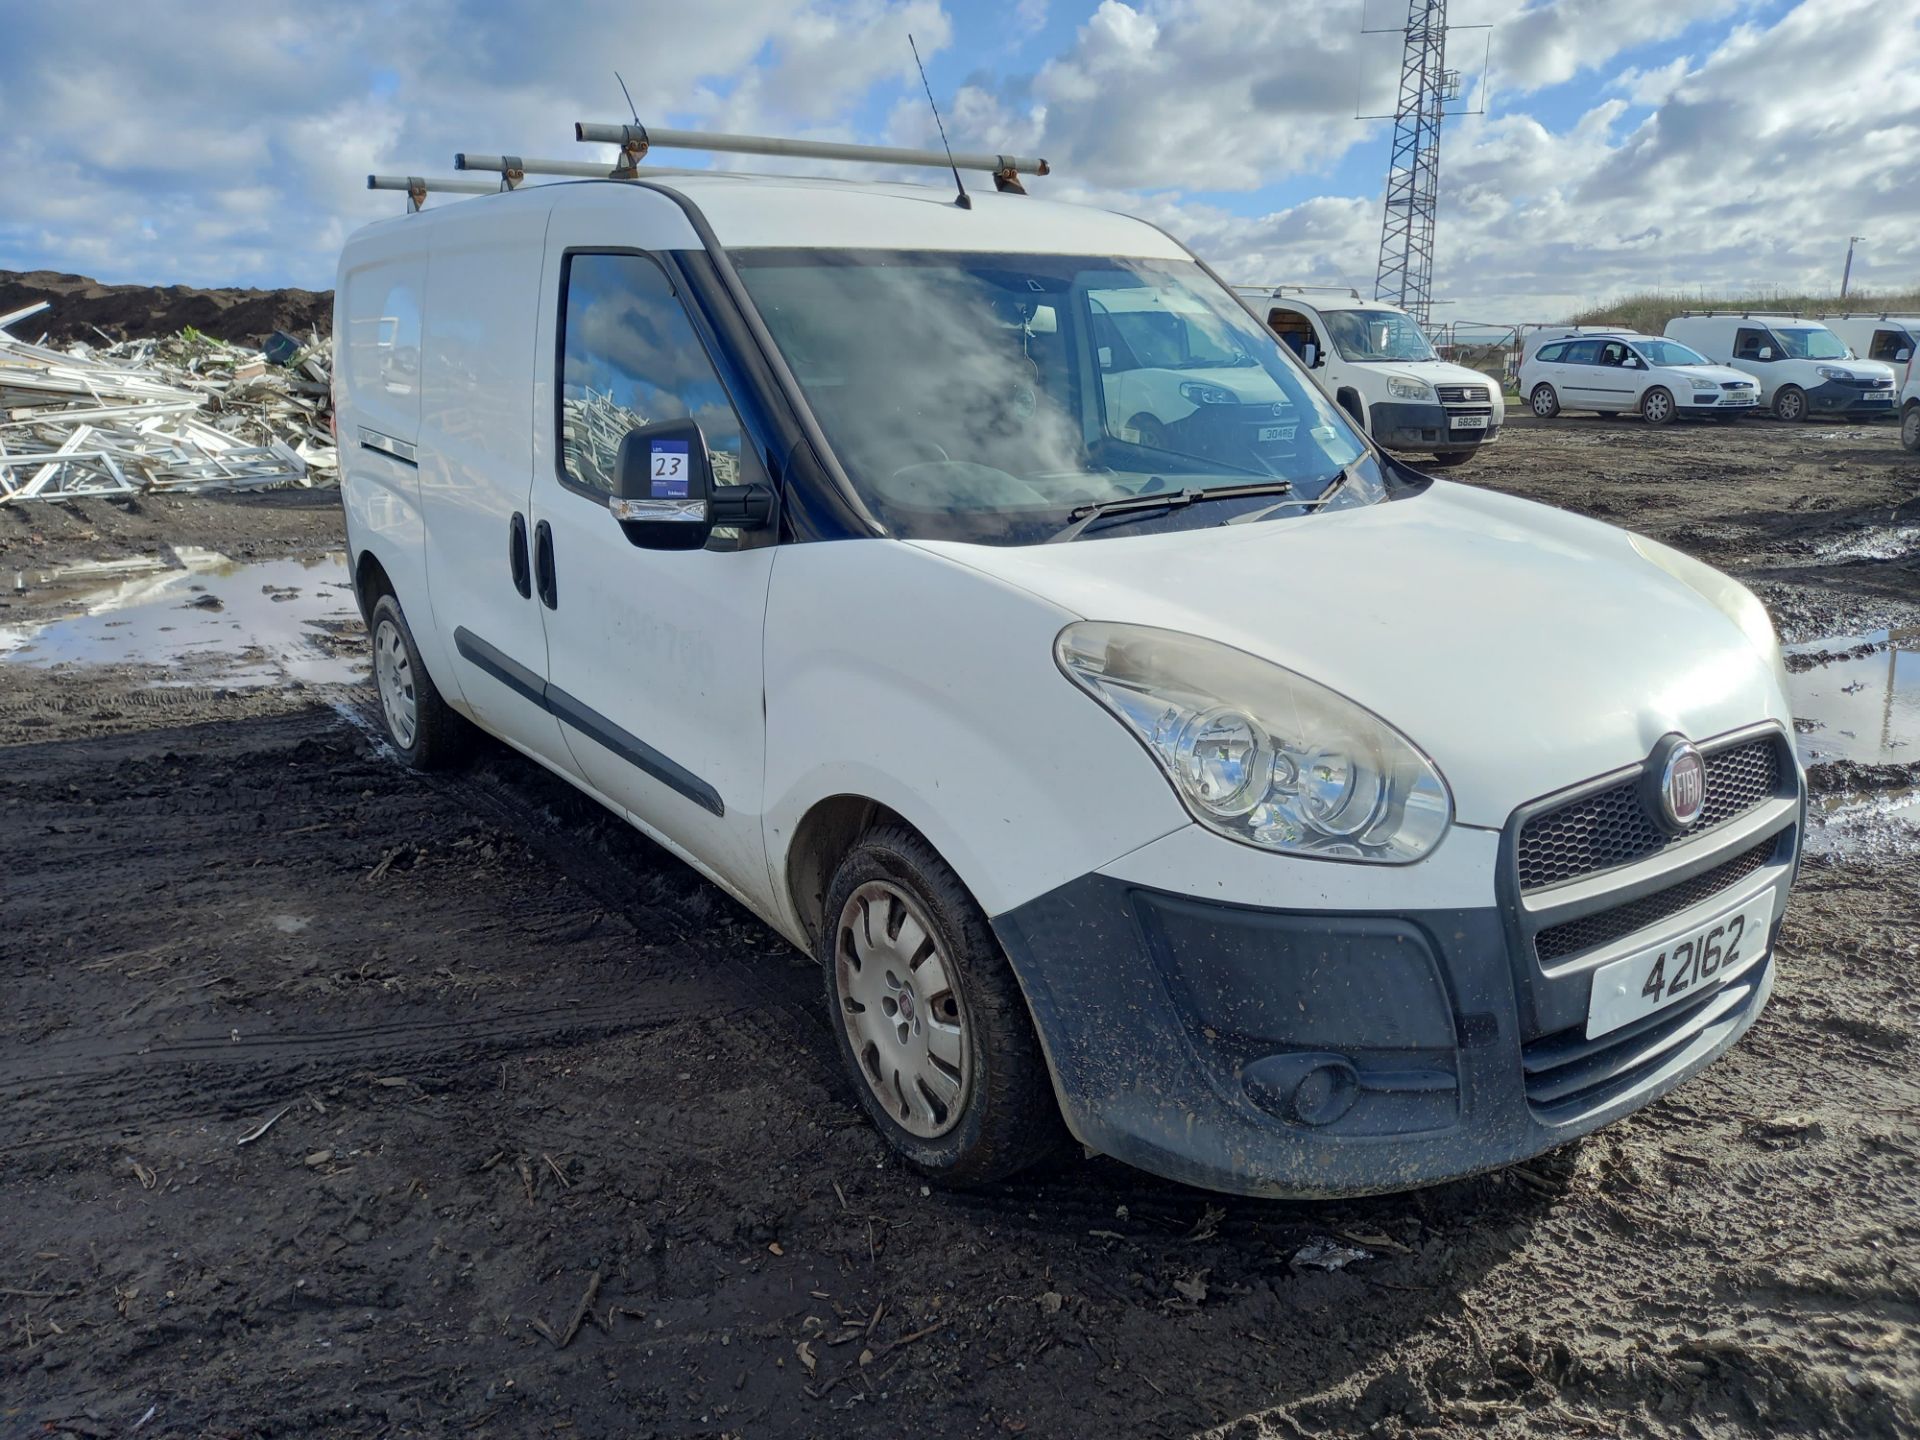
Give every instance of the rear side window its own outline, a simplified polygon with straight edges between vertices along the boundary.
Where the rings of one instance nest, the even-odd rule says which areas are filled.
[[[1548,363],[1559,363],[1564,362],[1569,346],[1564,342],[1544,346],[1538,353],[1536,359],[1541,362]]]
[[[757,453],[743,441],[741,423],[718,376],[667,277],[656,262],[641,255],[576,253],[566,259],[563,283],[557,446],[565,484],[602,498],[611,492],[620,442],[629,431],[657,420],[692,418],[699,423],[712,456],[715,484],[749,483],[766,479]]]
[[[1598,360],[1601,342],[1597,340],[1585,340],[1567,344],[1563,358],[1565,363],[1580,364],[1595,364]]]

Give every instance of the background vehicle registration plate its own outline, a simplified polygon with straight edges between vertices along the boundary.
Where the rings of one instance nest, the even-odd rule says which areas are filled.
[[[1489,427],[1489,417],[1482,415],[1463,415],[1450,417],[1451,427],[1457,429],[1483,430]]]
[[[1258,432],[1258,440],[1263,442],[1274,441],[1291,441],[1294,437],[1297,426],[1293,425],[1262,427]]]
[[[1775,891],[1770,887],[1740,905],[1677,936],[1601,967],[1593,975],[1586,1035],[1589,1040],[1714,987],[1746,969],[1765,954]]]

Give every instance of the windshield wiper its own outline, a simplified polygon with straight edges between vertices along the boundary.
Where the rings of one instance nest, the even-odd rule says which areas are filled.
[[[1249,523],[1262,520],[1282,509],[1290,507],[1315,508],[1329,502],[1350,477],[1350,470],[1344,467],[1325,484],[1316,496],[1285,499],[1259,509],[1231,517],[1223,523],[1230,525]]]
[[[1094,521],[1115,515],[1181,508],[1200,502],[1266,494],[1289,494],[1293,488],[1290,481],[1275,480],[1239,486],[1179,490],[1171,492],[1124,496],[1080,506],[1069,512],[1070,524],[1049,537],[1047,543],[1068,542],[1078,538]]]

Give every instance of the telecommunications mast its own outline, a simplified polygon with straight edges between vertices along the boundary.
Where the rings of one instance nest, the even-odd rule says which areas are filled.
[[[1395,120],[1374,293],[1410,312],[1424,327],[1430,316],[1435,222],[1439,189],[1439,150],[1442,119],[1449,114],[1480,114],[1485,110],[1449,111],[1445,108],[1461,94],[1460,72],[1445,67],[1448,30],[1491,29],[1486,25],[1448,26],[1446,0],[1408,0],[1404,26],[1371,30],[1363,25],[1362,34],[1400,33],[1405,39],[1396,111],[1359,118]]]

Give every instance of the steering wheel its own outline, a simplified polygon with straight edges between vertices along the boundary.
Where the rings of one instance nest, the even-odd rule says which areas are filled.
[[[930,460],[940,462],[949,462],[952,458],[943,447],[933,441],[916,437],[903,439],[903,445],[910,449],[918,452]]]

